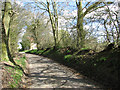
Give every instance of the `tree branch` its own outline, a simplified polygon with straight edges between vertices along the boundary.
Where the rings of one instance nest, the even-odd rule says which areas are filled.
[[[40,9],[48,11],[48,9],[42,8],[38,5],[36,6],[40,8]]]
[[[95,3],[88,7],[84,13],[83,15],[84,17],[87,13],[98,5],[102,3],[103,2],[95,2]]]

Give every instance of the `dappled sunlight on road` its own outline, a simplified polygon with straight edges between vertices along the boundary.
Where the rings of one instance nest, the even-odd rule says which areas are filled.
[[[41,56],[29,54],[26,54],[27,59],[29,64],[30,72],[30,76],[32,85],[28,88],[90,88],[90,89],[94,88],[98,88],[98,86],[97,86],[87,79],[82,76],[83,75],[77,74],[71,70],[72,69],[66,67],[66,66],[61,65],[52,60]]]

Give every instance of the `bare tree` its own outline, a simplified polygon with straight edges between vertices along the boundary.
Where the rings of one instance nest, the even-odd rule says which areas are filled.
[[[106,5],[102,4],[104,2],[97,1],[99,2],[95,2],[91,4],[91,2],[88,2],[83,9],[82,5],[82,1],[84,0],[76,0],[77,12],[77,46],[80,48],[84,48],[85,46],[85,33],[83,28],[83,24],[84,20],[83,20],[86,15],[100,8],[102,8]],[[108,2],[106,3],[110,3],[112,2]],[[83,13],[84,8],[85,10]]]
[[[57,12],[57,5],[56,5],[56,1],[55,0],[51,0],[51,4],[49,0],[46,0],[46,3],[45,2],[38,2],[38,1],[35,1],[37,5],[37,7],[39,7],[39,9],[47,11],[49,15],[50,21],[52,26],[53,36],[54,37],[54,46],[56,47],[57,46],[57,42],[58,42],[58,12]],[[39,6],[39,5],[42,5],[44,8],[41,8],[41,6]],[[50,7],[52,5],[52,11]],[[38,5],[38,4],[40,4]]]

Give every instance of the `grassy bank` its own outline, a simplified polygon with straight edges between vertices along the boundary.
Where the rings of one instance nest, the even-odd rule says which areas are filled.
[[[51,58],[52,59],[67,66],[75,69],[84,75],[94,80],[108,88],[116,88],[118,87],[119,79],[119,72],[120,60],[119,62],[120,54],[120,50],[119,48],[109,49],[111,50],[106,50],[99,52],[98,53],[94,52],[91,53],[92,50],[84,49],[82,49],[78,51],[73,49],[67,48],[59,48],[55,49],[51,48],[48,48],[44,50],[31,50],[26,52],[29,53],[40,55]]]
[[[2,85],[3,83],[3,88],[24,88],[23,82],[24,76],[23,72],[19,69],[17,68],[19,67],[15,66],[10,62],[8,61],[10,60],[3,60],[5,61],[1,61],[4,63],[3,68],[4,72],[3,70],[3,78]],[[23,55],[19,56],[16,56],[14,60],[15,60],[15,62],[19,65],[25,70],[26,68],[26,57]]]

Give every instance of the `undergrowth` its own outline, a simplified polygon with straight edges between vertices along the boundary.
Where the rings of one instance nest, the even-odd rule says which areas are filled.
[[[3,66],[3,70],[6,71],[2,74],[4,74],[3,77],[4,78],[3,82],[3,86],[6,88],[22,88],[22,81],[23,73],[17,66],[13,66],[13,64],[8,61],[10,60],[4,60],[10,64],[7,66]],[[23,57],[21,57],[17,59],[15,59],[15,62],[19,65],[24,69],[26,68],[26,62],[25,61],[26,59],[24,55]]]

